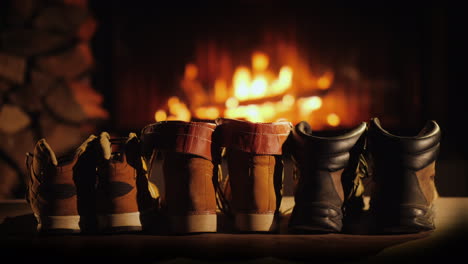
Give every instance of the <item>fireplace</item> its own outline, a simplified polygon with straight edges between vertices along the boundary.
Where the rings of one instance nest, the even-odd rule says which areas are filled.
[[[306,119],[315,130],[328,130],[349,128],[374,116],[382,117],[389,126],[411,126],[423,117],[425,98],[421,91],[420,73],[425,70],[421,64],[420,36],[417,19],[408,12],[395,16],[393,11],[384,9],[368,10],[330,6],[305,7],[262,1],[250,4],[244,0],[230,6],[220,7],[206,3],[196,6],[187,5],[183,8],[172,6],[155,7],[151,5],[134,7],[115,3],[112,28],[113,59],[114,108],[118,117],[115,121],[116,127],[123,130],[139,128],[150,122],[175,119],[184,120],[209,120],[218,117],[236,118],[259,122],[270,122],[285,119],[295,123]]]

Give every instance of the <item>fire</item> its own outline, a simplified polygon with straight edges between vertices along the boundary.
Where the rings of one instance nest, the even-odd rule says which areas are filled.
[[[255,52],[252,56],[252,66],[254,70],[259,71],[265,71],[267,68],[269,64],[269,57],[265,54],[261,52]]]
[[[331,96],[327,101],[322,95],[318,95],[319,91],[323,93],[332,87],[334,76],[333,72],[327,71],[318,76],[312,74],[297,61],[289,60],[281,64],[275,64],[265,52],[256,51],[252,53],[250,66],[240,66],[221,71],[219,76],[210,77],[212,83],[210,89],[206,89],[206,77],[202,83],[199,79],[207,75],[203,70],[193,63],[186,64],[182,87],[186,95],[188,105],[175,96],[168,99],[166,108],[157,110],[155,114],[155,121],[170,120],[178,120],[189,121],[193,116],[198,119],[211,120],[221,117],[240,119],[256,122],[272,122],[280,120],[288,120],[296,122],[300,120],[310,120],[313,115],[328,111],[333,104],[326,103],[333,100]],[[341,124],[340,117],[334,113],[326,115],[325,125],[335,127]],[[233,76],[230,82],[228,76]]]
[[[327,115],[327,123],[331,126],[335,127],[339,125],[340,123],[340,118],[337,114],[333,113]]]

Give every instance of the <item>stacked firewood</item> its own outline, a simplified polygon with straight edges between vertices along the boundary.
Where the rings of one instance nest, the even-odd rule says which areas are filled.
[[[24,189],[27,178],[24,164],[26,152],[31,152],[36,141],[45,137],[57,154],[64,153],[74,148],[82,142],[96,126],[100,122],[108,118],[108,112],[102,107],[103,97],[92,88],[93,58],[89,43],[96,30],[96,22],[89,11],[87,0],[10,0],[5,5],[5,12],[0,25],[0,199],[20,196]]]

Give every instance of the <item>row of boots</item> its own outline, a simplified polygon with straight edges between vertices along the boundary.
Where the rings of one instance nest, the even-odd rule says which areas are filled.
[[[350,130],[333,134],[313,131],[307,122],[301,122],[294,126],[288,122],[259,123],[230,119],[218,119],[213,122],[164,121],[145,126],[139,138],[133,133],[124,138],[112,138],[105,131],[97,137],[91,136],[74,153],[58,158],[43,138],[38,142],[33,153],[28,154],[27,165],[31,180],[27,197],[38,222],[38,230],[42,232],[123,232],[143,230],[154,230],[154,226],[163,223],[173,233],[217,232],[219,215],[225,216],[238,232],[278,232],[284,173],[283,162],[290,157],[294,164],[294,206],[287,226],[292,233],[348,232],[353,225],[366,223],[374,233],[413,233],[434,229],[433,203],[437,196],[434,178],[441,132],[437,122],[429,121],[417,134],[405,135],[390,132],[384,129],[376,117]],[[163,197],[159,196],[158,189],[148,180],[154,160],[161,160],[165,191]],[[366,211],[363,196],[366,191],[371,198],[370,209]],[[371,216],[372,221],[363,221],[363,215]],[[222,171],[223,165],[227,165],[227,172]]]

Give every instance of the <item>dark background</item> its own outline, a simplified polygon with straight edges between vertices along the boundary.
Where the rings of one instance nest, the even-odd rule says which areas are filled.
[[[99,25],[92,44],[97,64],[94,80],[96,89],[105,95],[105,106],[111,111],[111,119],[104,126],[109,130],[124,134],[130,131],[138,131],[145,125],[154,121],[153,116],[155,110],[171,95],[177,94],[175,84],[183,73],[184,65],[194,57],[194,44],[203,39],[213,40],[236,49],[252,49],[258,42],[259,32],[267,28],[283,32],[293,31],[299,43],[321,62],[336,67],[344,63],[352,63],[366,79],[372,82],[385,82],[389,88],[374,100],[368,116],[378,116],[389,130],[405,130],[421,128],[426,120],[431,119],[438,121],[443,133],[441,148],[437,169],[436,183],[442,196],[468,196],[468,147],[463,126],[465,122],[465,66],[462,58],[466,51],[462,38],[465,31],[463,26],[464,16],[460,8],[427,3],[414,5],[403,2],[382,3],[378,5],[366,3],[352,4],[337,2],[307,4],[291,1],[238,1],[229,3],[202,1],[196,3],[147,1],[90,1],[91,9]]]

